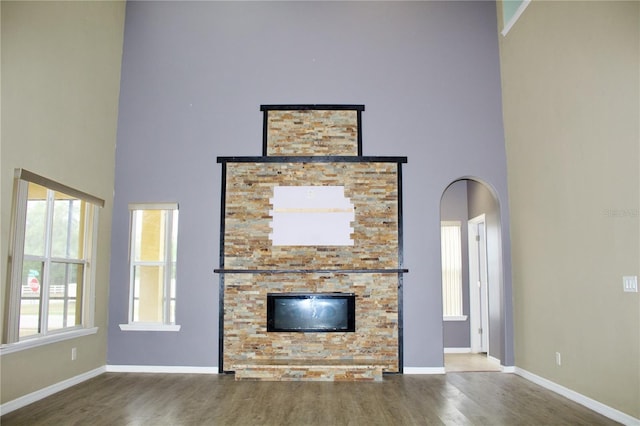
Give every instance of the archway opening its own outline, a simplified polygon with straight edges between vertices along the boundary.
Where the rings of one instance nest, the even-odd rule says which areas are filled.
[[[443,345],[446,371],[501,371],[502,335],[501,325],[504,314],[501,301],[502,287],[502,265],[500,204],[492,189],[480,180],[463,177],[451,183],[443,192],[441,199],[441,234],[443,326]]]

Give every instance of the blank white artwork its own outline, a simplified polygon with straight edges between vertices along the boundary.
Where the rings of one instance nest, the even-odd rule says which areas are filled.
[[[270,200],[273,207],[269,212],[273,219],[271,224],[272,232],[269,236],[274,246],[353,246],[354,242],[350,235],[354,232],[351,224],[355,219],[354,205],[344,196],[344,186],[275,186],[274,195]]]

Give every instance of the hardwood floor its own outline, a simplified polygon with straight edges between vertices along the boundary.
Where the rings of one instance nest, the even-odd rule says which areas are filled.
[[[203,375],[107,373],[1,417],[1,426],[22,425],[110,425],[194,425],[466,425],[611,425],[616,423],[575,403],[512,374],[483,373],[449,373],[445,375],[389,375],[380,383],[324,382],[236,382],[232,375]]]

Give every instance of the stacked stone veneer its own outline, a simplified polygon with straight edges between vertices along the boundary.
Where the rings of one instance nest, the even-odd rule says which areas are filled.
[[[369,362],[364,363],[356,361],[349,363],[342,361],[334,363],[323,360],[319,362],[313,360],[297,362],[288,361],[284,363],[271,361],[267,363],[253,362],[246,364],[236,364],[235,379],[238,380],[296,381],[382,381],[383,367]]]
[[[301,155],[334,156],[357,155],[358,149],[358,123],[357,119],[358,111],[348,110],[270,110],[267,117],[268,146],[267,155],[274,156],[297,156]]]
[[[398,269],[398,165],[394,163],[362,163],[344,162],[339,163],[230,163],[227,168],[226,207],[224,246],[225,269]],[[305,247],[301,246],[272,246],[269,235],[272,231],[270,211],[274,207],[270,203],[274,186],[300,186],[304,185],[331,186],[344,186],[344,194],[355,207],[355,220],[352,224],[354,246]]]
[[[225,282],[225,311],[233,311],[233,317],[225,318],[225,366],[247,363],[252,360],[257,362],[289,360],[296,364],[301,361],[320,362],[341,360],[350,361],[364,361],[383,366],[386,371],[398,371],[398,331],[397,292],[397,276],[392,274],[357,274],[292,274],[285,276],[278,274],[235,275]],[[356,294],[356,332],[309,333],[289,332],[266,332],[266,294],[271,293],[302,292],[352,292]]]
[[[280,380],[378,380],[381,371],[398,372],[401,368],[400,354],[399,273],[400,264],[399,221],[399,164],[391,161],[353,161],[325,158],[320,162],[303,162],[287,161],[288,152],[309,155],[314,144],[312,136],[304,137],[306,133],[324,134],[330,129],[341,128],[357,133],[355,111],[349,111],[295,111],[269,111],[269,147],[273,142],[277,148],[267,151],[278,158],[256,157],[254,161],[228,159],[226,163],[223,250],[223,279],[222,370],[237,372],[237,378]],[[275,186],[343,186],[345,195],[354,206],[353,246],[273,246],[269,236],[272,232],[270,210]],[[285,293],[290,292],[343,292],[356,294],[356,332],[267,332],[266,310],[267,293]],[[356,139],[352,139],[332,155],[353,155]],[[330,146],[335,136],[315,145]],[[287,130],[292,128],[305,131],[293,135]],[[343,122],[344,113],[348,113],[350,122]],[[308,122],[301,116],[317,117]],[[321,148],[322,157],[331,151]],[[338,145],[345,140],[337,137]],[[281,368],[289,363],[292,368]]]

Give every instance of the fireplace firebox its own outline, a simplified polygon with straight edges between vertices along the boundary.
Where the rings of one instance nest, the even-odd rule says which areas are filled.
[[[355,294],[351,293],[267,293],[267,332],[355,332]]]

